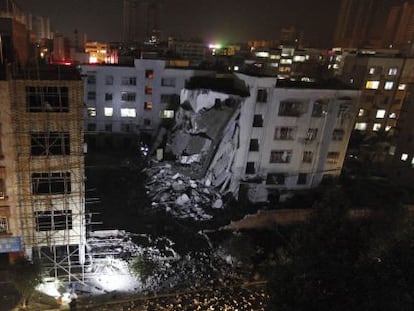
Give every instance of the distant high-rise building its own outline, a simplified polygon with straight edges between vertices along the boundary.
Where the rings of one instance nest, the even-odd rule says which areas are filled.
[[[123,40],[129,42],[141,42],[148,41],[155,42],[159,40],[160,36],[161,4],[161,0],[124,0],[123,9]]]
[[[382,41],[384,47],[393,47],[397,48],[404,49],[411,46],[414,40],[414,4],[412,3],[406,2],[402,5],[398,6],[393,6],[389,12],[387,21],[383,37],[383,43]]]
[[[334,46],[349,48],[370,47],[376,47],[378,43],[385,21],[383,11],[386,7],[385,0],[342,0],[334,36]],[[379,21],[384,20],[382,23]]]
[[[35,33],[36,39],[39,43],[42,39],[52,39],[51,35],[49,18],[47,18],[40,16],[35,16],[32,23],[33,25],[33,30]]]

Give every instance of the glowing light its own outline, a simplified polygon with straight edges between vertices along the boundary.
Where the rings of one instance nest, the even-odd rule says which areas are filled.
[[[212,49],[221,49],[222,47],[222,45],[220,44],[209,44],[209,48]]]
[[[89,63],[97,63],[97,57],[95,56],[90,56],[89,59]]]

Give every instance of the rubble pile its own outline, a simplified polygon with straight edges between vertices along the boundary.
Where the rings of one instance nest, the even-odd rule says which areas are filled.
[[[191,218],[198,221],[203,221],[211,219],[213,217],[208,213],[215,209],[223,208],[223,201],[221,195],[211,184],[208,180],[204,182],[192,179],[184,174],[179,173],[177,168],[173,168],[172,164],[154,165],[144,170],[149,178],[146,187],[148,196],[152,201],[152,207],[162,209],[178,218]]]

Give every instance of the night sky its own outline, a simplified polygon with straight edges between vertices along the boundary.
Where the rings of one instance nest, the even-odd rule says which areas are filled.
[[[340,0],[196,0],[164,0],[162,23],[162,35],[165,39],[169,35],[185,38],[201,38],[211,41],[219,41],[225,43],[245,42],[250,39],[278,39],[280,28],[292,25],[298,29],[304,31],[305,42],[309,42],[313,46],[328,47],[331,41],[340,4]],[[50,17],[52,30],[71,36],[74,30],[78,29],[79,33],[87,33],[89,41],[120,41],[122,37],[122,0],[16,0],[24,10],[32,12],[32,14]],[[395,2],[400,0],[387,0]]]

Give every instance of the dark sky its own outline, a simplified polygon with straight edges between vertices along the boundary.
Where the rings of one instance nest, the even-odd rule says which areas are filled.
[[[163,0],[162,37],[170,35],[192,38],[197,37],[213,41],[229,42],[244,42],[250,39],[278,39],[280,27],[296,26],[296,28],[304,31],[305,41],[309,41],[314,46],[329,46],[339,9],[340,0],[196,0]],[[52,30],[69,35],[76,29],[81,33],[87,33],[88,40],[119,41],[122,37],[122,0],[16,0],[24,10],[32,12],[32,14],[50,17]]]

